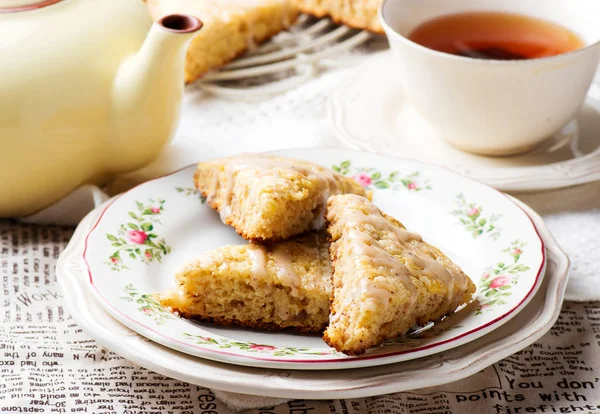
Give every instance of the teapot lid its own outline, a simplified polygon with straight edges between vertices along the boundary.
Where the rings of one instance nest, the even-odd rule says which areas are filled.
[[[63,0],[5,0],[0,8],[0,13],[6,13],[26,11],[38,9],[47,6],[48,6],[59,2]]]

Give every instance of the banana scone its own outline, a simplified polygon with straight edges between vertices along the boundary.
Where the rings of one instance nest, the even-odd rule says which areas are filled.
[[[379,34],[383,34],[383,29],[378,18],[378,10],[384,0],[291,0],[292,4],[301,11],[319,17],[330,16],[333,21],[359,29],[365,29]]]
[[[457,307],[470,301],[476,287],[460,268],[439,250],[425,242],[418,234],[407,231],[400,222],[382,212],[366,198],[355,195],[336,195],[328,199],[327,220],[331,242],[330,253],[333,270],[333,298],[329,325],[324,334],[324,340],[335,349],[349,355],[359,355],[385,341],[407,333],[414,324],[422,325],[455,311]]]
[[[288,0],[145,0],[153,17],[157,20],[167,15],[174,14],[188,14],[199,18],[204,24],[202,29],[192,41],[187,52],[185,68],[185,78],[186,84],[192,82],[211,70],[221,67],[243,53],[255,44],[263,42],[285,29],[295,22],[298,12],[295,8],[291,7]]]
[[[225,247],[206,253],[193,262],[186,265],[176,276],[178,287],[176,291],[156,295],[159,303],[184,317],[223,324],[271,330],[289,328],[304,332],[322,332],[328,324],[331,289],[331,273],[326,236],[312,233],[301,238],[269,246],[247,245]]]
[[[232,226],[245,239],[258,243],[269,243],[287,239],[311,230],[320,230],[323,226],[327,199],[330,195],[350,193],[365,195],[365,190],[354,180],[314,163],[268,154],[243,154],[199,164],[194,177],[195,185],[206,198],[208,204],[219,212],[224,223]]]

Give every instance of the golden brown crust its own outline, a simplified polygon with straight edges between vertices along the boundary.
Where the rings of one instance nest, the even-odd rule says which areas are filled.
[[[247,52],[255,44],[260,44],[268,40],[294,23],[298,15],[298,11],[287,4],[287,0],[264,0],[260,2],[235,2],[216,0],[144,0],[155,20],[171,14],[186,14],[195,16],[203,22],[204,26],[192,40],[189,45],[186,55],[184,77],[186,84],[191,83],[213,70],[220,68]]]
[[[380,24],[378,23],[376,28],[369,24],[368,26],[357,24],[352,21],[322,8],[319,9],[311,7],[307,4],[301,1],[294,1],[294,7],[303,13],[309,14],[315,17],[320,18],[327,17],[331,19],[334,23],[347,26],[357,30],[365,30],[378,35],[385,35],[384,31]]]
[[[248,53],[250,48],[247,47],[238,51],[237,51],[230,56],[223,59],[221,63],[214,68],[208,68],[207,70],[200,72],[192,73],[188,70],[186,70],[184,79],[186,85],[192,84],[199,79],[212,70],[217,69],[230,63]],[[274,28],[263,36],[258,38],[254,38],[254,42],[256,46],[260,46],[278,34],[287,29],[287,27],[280,27],[278,28]],[[296,15],[290,18],[290,25],[293,25],[296,21],[298,16]],[[186,63],[188,59],[186,55]]]
[[[332,237],[329,237],[328,240],[330,244],[329,250],[330,254],[332,270],[332,274],[333,285],[330,297],[330,315],[334,313],[334,292],[341,288],[341,281],[339,280],[333,279],[333,275],[336,271],[337,256],[331,245],[332,241]],[[359,352],[355,352],[351,349],[344,350],[340,347],[339,343],[330,338],[327,329],[323,333],[323,340],[327,345],[336,350],[350,356],[358,356],[366,351]]]
[[[199,316],[199,315],[185,313],[175,308],[171,308],[171,311],[186,319],[190,319],[222,326],[235,326],[243,328],[254,329],[268,331],[285,331],[303,333],[323,333],[328,324],[325,324],[319,326],[294,326],[258,321],[246,321],[246,322],[231,318]]]

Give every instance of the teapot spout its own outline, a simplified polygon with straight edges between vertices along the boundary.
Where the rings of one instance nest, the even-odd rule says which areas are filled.
[[[185,55],[188,43],[202,27],[201,21],[194,17],[183,15],[168,15],[153,24],[140,50],[121,64],[113,84],[111,111],[111,126],[108,137],[110,143],[106,161],[109,169],[115,173],[137,169],[152,161],[173,135],[176,129],[184,86],[184,71]]]

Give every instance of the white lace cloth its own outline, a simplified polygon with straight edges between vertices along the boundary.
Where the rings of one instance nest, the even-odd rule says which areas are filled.
[[[301,87],[263,102],[235,102],[211,97],[196,87],[189,87],[186,93],[182,116],[176,137],[154,163],[139,171],[116,178],[107,186],[106,191],[112,195],[125,190],[138,183],[195,162],[221,156],[247,151],[257,152],[288,148],[342,146],[329,129],[326,111],[326,101],[331,89],[345,77],[346,70],[337,70],[324,73]],[[567,300],[586,301],[600,300],[600,182],[575,188],[537,194],[522,194],[517,196],[544,215],[549,227],[572,260],[572,270],[567,296]],[[74,224],[88,211],[106,196],[94,186],[86,186],[58,204],[28,219],[34,222]],[[282,402],[268,399],[218,393],[232,408],[237,410]]]

